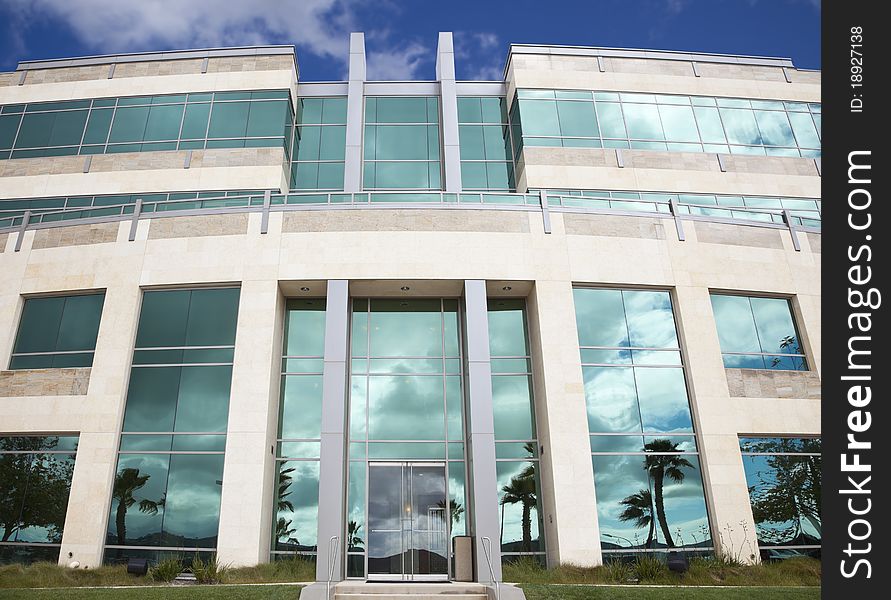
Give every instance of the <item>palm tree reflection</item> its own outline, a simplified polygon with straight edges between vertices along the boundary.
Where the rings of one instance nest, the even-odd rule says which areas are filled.
[[[126,544],[126,513],[136,502],[135,493],[146,485],[152,475],[148,474],[141,475],[138,468],[124,468],[115,478],[113,490],[113,499],[118,501],[115,520],[117,537],[117,544],[122,545]],[[139,501],[139,510],[144,513],[155,516],[166,503],[165,494],[157,502],[145,498]]]

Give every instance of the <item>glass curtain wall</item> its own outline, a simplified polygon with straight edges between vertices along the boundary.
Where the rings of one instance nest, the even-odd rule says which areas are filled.
[[[545,562],[541,504],[541,492],[539,462],[539,449],[535,422],[531,366],[526,320],[525,301],[521,299],[491,299],[488,304],[488,311],[496,455],[496,467],[499,503],[502,562],[508,562],[523,557],[531,557],[541,562]]]
[[[240,288],[144,291],[133,358],[107,530],[105,561],[114,562],[131,557],[146,557],[154,561],[166,556],[216,549],[230,390]]]
[[[733,98],[587,91],[520,89],[511,110],[511,123],[522,131],[522,144],[532,146],[615,148],[804,157],[819,157],[821,145],[821,104]]]
[[[468,512],[465,485],[464,434],[462,362],[458,299],[355,299],[352,306],[351,347],[351,383],[349,417],[348,525],[346,535],[348,577],[364,577],[367,545],[367,474],[369,461],[433,461],[447,464],[446,482],[451,536],[465,535]]]
[[[457,101],[458,111],[462,186],[464,190],[498,191],[515,191],[514,168],[511,147],[510,131],[505,98],[499,97],[459,97]]]
[[[78,441],[78,435],[60,435],[56,436],[0,436],[0,564],[15,563],[58,562]]]
[[[0,159],[176,150],[215,148],[282,147],[288,153],[293,121],[289,90],[263,90],[91,99],[0,106]]]
[[[575,288],[574,297],[585,391],[602,551],[606,560],[628,558],[643,552],[661,552],[681,547],[689,551],[710,550],[712,545],[696,441],[669,291]]]
[[[366,97],[365,102],[364,154],[364,166],[363,189],[415,189],[442,190],[439,99],[435,97]]]
[[[287,301],[283,349],[278,437],[276,458],[275,503],[276,517],[274,523],[272,559],[300,556],[313,559],[317,550],[322,394],[322,383],[326,303],[324,299],[292,299]]]
[[[347,97],[329,97],[327,98],[302,98],[298,100],[297,107],[290,180],[290,188],[295,191],[314,190],[342,190],[344,179],[345,141],[347,113]]]
[[[821,469],[821,440],[817,438],[740,437],[740,445],[760,552],[762,560],[773,560],[805,555],[820,557],[822,530],[821,501],[822,480]]]

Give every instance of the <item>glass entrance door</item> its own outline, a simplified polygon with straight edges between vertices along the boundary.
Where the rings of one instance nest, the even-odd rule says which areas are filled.
[[[423,462],[370,462],[368,476],[368,536],[367,571],[369,579],[400,580],[448,580],[448,530],[445,463]]]

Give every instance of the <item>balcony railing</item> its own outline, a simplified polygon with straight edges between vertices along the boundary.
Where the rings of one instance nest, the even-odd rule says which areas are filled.
[[[199,198],[151,200],[99,206],[62,208],[4,209],[0,199],[0,233],[91,223],[132,220],[131,239],[135,239],[135,225],[139,220],[186,215],[253,212],[263,212],[262,233],[266,233],[269,213],[305,210],[342,209],[407,208],[516,210],[542,213],[545,232],[550,234],[550,212],[646,216],[675,220],[679,240],[684,240],[682,221],[706,221],[765,227],[790,229],[797,249],[796,230],[819,232],[821,221],[819,212],[776,209],[735,208],[704,206],[679,202],[673,199],[666,201],[623,199],[593,196],[572,196],[542,191],[535,194],[481,192],[466,193],[430,192],[315,192],[282,194],[271,191]],[[21,234],[15,248],[21,247]]]

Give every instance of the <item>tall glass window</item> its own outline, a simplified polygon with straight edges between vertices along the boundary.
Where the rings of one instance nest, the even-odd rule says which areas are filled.
[[[532,557],[543,562],[545,549],[542,534],[539,453],[534,410],[531,367],[524,299],[491,299],[488,304],[489,340],[492,371],[492,383],[496,456],[496,469],[499,500],[502,561],[511,561],[523,556]]]
[[[58,562],[78,441],[78,436],[0,436],[0,564],[15,563]]]
[[[791,304],[788,299],[711,294],[711,299],[725,367],[736,368],[788,370],[808,370],[806,359],[792,314]]]
[[[105,293],[82,294],[84,295],[28,298],[25,302],[9,368],[13,370],[70,367],[88,367],[92,365]]]
[[[670,296],[666,291],[576,288],[574,295],[583,374],[602,549],[607,560],[642,552],[660,552],[675,548],[708,551],[712,546],[695,435]]]
[[[820,157],[821,104],[732,98],[587,91],[520,89],[511,110],[511,122],[522,134],[522,144],[535,146],[647,149],[651,150],[765,155],[769,156]],[[515,153],[521,146],[515,138]]]
[[[349,577],[364,577],[368,535],[366,494],[368,463],[374,461],[432,461],[445,464],[450,536],[465,535],[468,512],[465,490],[464,432],[462,366],[458,303],[456,299],[358,299],[353,301],[351,335],[351,383],[349,417],[349,458],[347,564]]]
[[[510,133],[505,98],[497,97],[458,97],[458,112],[462,185],[464,190],[482,190],[513,191],[515,186]]]
[[[295,190],[342,190],[344,177],[345,142],[347,111],[347,97],[331,97],[329,98],[302,98],[298,100],[296,115],[296,123],[292,156],[290,189]]]
[[[39,157],[214,148],[282,147],[288,152],[293,121],[289,90],[217,92],[76,100],[0,106],[0,159]]]
[[[112,562],[135,556],[157,559],[166,553],[211,551],[216,547],[239,295],[239,288],[148,291],[144,292],[134,352],[107,529],[105,560]]]
[[[740,445],[760,552],[762,560],[786,558],[801,555],[820,556],[822,524],[821,509],[821,440],[817,438],[769,437],[740,437]]]
[[[279,409],[279,431],[276,456],[275,509],[272,558],[299,556],[314,557],[317,550],[317,541],[319,489],[319,465],[321,433],[322,387],[326,303],[324,299],[288,299],[286,310]]]
[[[364,162],[363,185],[365,189],[442,189],[441,172],[440,129],[439,102],[437,97],[367,97],[365,103]]]

